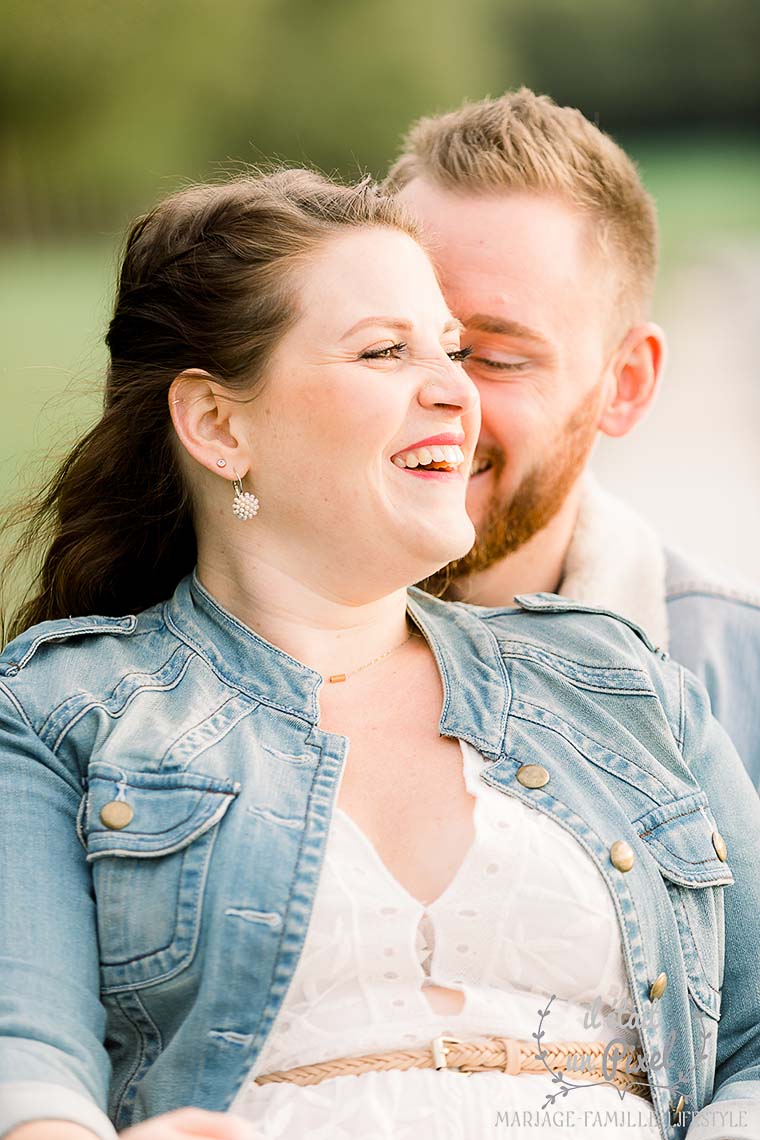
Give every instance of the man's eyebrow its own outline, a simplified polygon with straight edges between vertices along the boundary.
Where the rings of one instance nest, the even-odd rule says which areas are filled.
[[[359,321],[348,330],[340,339],[346,339],[361,328],[369,325],[382,326],[408,333],[412,331],[413,327],[412,323],[404,319],[390,316],[370,316]],[[443,332],[458,331],[463,332],[465,326],[456,317],[451,317],[443,327]]]
[[[531,341],[541,346],[550,347],[550,343],[547,338],[537,331],[517,321],[488,314],[476,313],[466,319],[465,324],[467,331],[477,331],[499,335],[509,336],[518,339]]]

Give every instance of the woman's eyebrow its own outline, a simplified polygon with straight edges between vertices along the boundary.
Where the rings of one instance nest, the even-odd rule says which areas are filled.
[[[386,316],[370,316],[359,321],[348,330],[341,338],[342,341],[359,329],[368,325],[379,325],[401,331],[409,332],[412,328],[412,323],[401,318]]]
[[[362,319],[352,326],[340,339],[345,340],[359,329],[368,325],[381,326],[408,333],[413,330],[413,323],[401,318],[389,316],[372,316]],[[464,331],[465,327],[459,319],[451,317],[443,327],[443,333],[454,331]]]

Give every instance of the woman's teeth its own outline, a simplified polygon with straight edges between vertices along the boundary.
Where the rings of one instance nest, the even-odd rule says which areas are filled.
[[[464,462],[464,455],[462,449],[456,445],[422,447],[397,454],[392,461],[395,465],[401,468],[413,468],[432,465],[435,469],[442,469],[455,468]]]

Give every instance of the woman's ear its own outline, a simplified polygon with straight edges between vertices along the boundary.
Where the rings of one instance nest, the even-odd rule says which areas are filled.
[[[219,475],[218,459],[223,459],[231,474],[235,469],[242,478],[250,465],[247,440],[241,430],[241,421],[237,411],[238,404],[210,374],[200,369],[188,369],[176,376],[168,391],[169,411],[178,437],[188,453],[201,465]]]
[[[616,351],[610,366],[612,373],[611,396],[597,426],[607,436],[618,437],[626,435],[644,416],[653,402],[664,367],[666,352],[665,332],[656,324],[649,322],[635,326],[628,332]]]

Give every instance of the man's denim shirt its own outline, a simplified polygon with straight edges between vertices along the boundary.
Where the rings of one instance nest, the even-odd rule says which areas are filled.
[[[349,743],[318,728],[320,676],[254,634],[205,591],[194,571],[181,580],[172,598],[136,615],[77,617],[36,624],[9,644],[0,657],[0,832],[3,848],[0,899],[0,1136],[17,1124],[43,1116],[79,1121],[105,1140],[118,1129],[182,1105],[226,1110],[267,1038],[292,978],[305,937]],[[624,620],[554,595],[526,595],[513,608],[483,609],[439,601],[411,588],[407,607],[435,654],[444,689],[440,733],[470,742],[487,760],[481,779],[554,819],[580,842],[604,878],[617,911],[625,962],[663,1136],[760,1138],[760,876],[758,865],[760,802],[725,732],[710,718],[704,688]],[[540,788],[526,787],[515,778],[519,766],[544,765],[551,778]],[[122,829],[105,826],[102,809],[113,802],[127,804],[134,814]],[[626,873],[613,866],[609,850],[618,839],[631,844],[636,860]],[[649,993],[661,973],[668,981],[659,1001]]]

